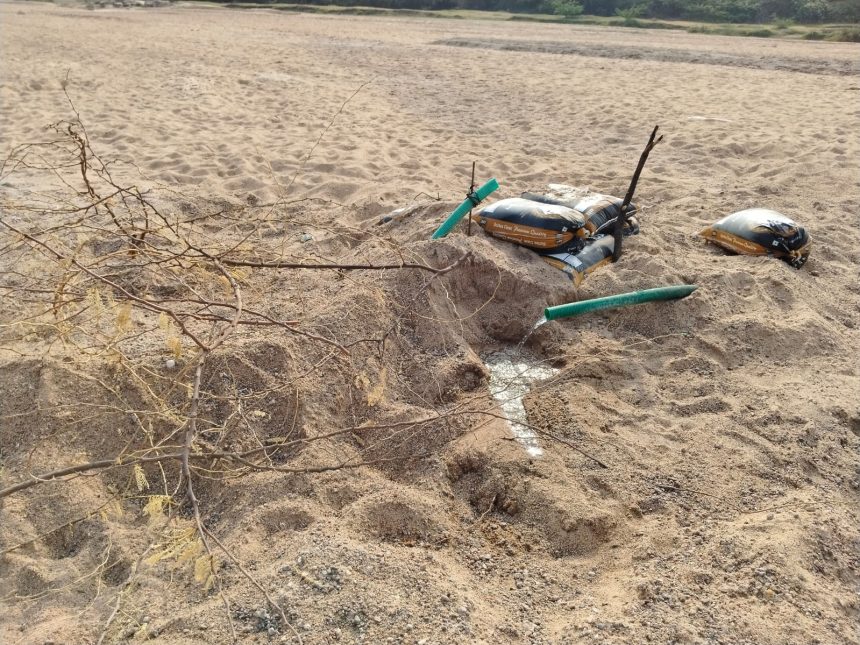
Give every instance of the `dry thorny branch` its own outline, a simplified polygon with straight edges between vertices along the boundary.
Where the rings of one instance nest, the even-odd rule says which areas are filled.
[[[13,201],[5,195],[0,225],[0,288],[8,315],[0,324],[2,344],[10,353],[106,366],[102,371],[81,369],[76,373],[86,386],[105,395],[99,401],[82,397],[75,406],[63,402],[64,425],[33,432],[44,444],[103,417],[122,418],[132,426],[116,451],[82,463],[68,455],[67,464],[37,473],[27,462],[14,464],[18,479],[0,489],[0,500],[50,482],[67,482],[93,474],[120,474],[116,500],[138,499],[146,515],[165,517],[162,542],[146,547],[153,555],[139,558],[121,587],[98,642],[103,641],[139,565],[171,558],[193,562],[196,579],[219,594],[235,641],[230,600],[221,585],[217,554],[233,564],[262,594],[298,643],[302,641],[286,612],[211,528],[197,491],[201,483],[264,471],[310,474],[404,461],[403,449],[416,436],[455,422],[498,417],[491,401],[475,397],[417,418],[374,423],[354,415],[355,424],[310,435],[297,423],[302,380],[332,365],[355,381],[365,378],[353,356],[356,348],[372,348],[380,359],[423,293],[471,257],[467,254],[439,267],[405,249],[386,243],[388,260],[343,263],[323,257],[286,258],[264,244],[266,230],[285,230],[278,203],[267,209],[221,207],[209,214],[192,207],[178,213],[154,191],[146,191],[115,178],[112,164],[94,152],[86,130],[72,104],[75,118],[54,124],[50,140],[18,146],[1,165],[0,181],[41,173],[53,176],[62,191],[29,193]],[[421,288],[396,305],[393,319],[375,333],[346,340],[324,323],[302,318],[303,305],[284,318],[249,280],[253,270],[294,293],[305,289],[302,275],[321,270],[348,284],[350,271],[365,276],[400,270],[422,274]],[[289,338],[302,360],[278,381],[250,384],[241,361],[232,360],[227,349],[261,333]],[[41,405],[4,416],[4,424],[23,420],[35,424],[48,410]],[[285,417],[276,424],[264,404],[277,400]],[[416,448],[405,459],[422,459],[428,452]],[[2,556],[33,542],[32,538],[4,550]],[[332,443],[341,439],[351,441],[349,452]],[[63,528],[88,518],[92,513],[61,523]],[[251,303],[246,297],[248,287],[254,291]]]

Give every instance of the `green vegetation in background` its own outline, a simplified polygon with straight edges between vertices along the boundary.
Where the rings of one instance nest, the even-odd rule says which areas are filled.
[[[856,29],[860,19],[860,0],[300,0],[291,4],[326,6],[353,7],[359,9],[401,9],[423,11],[473,10],[538,15],[552,15],[561,20],[580,20],[585,17],[609,17],[619,19],[625,26],[648,26],[643,20],[678,20],[711,23],[755,24],[776,23],[768,28],[784,31],[786,25],[801,24],[848,23],[848,29]],[[251,4],[259,5],[278,4],[256,1]],[[243,4],[242,0],[230,0],[234,3]]]
[[[459,19],[476,19],[509,21],[560,22],[593,25],[621,26],[651,29],[683,30],[692,33],[734,36],[770,37],[851,42],[860,42],[860,27],[854,24],[830,24],[800,25],[790,21],[781,20],[771,24],[708,23],[691,21],[665,21],[646,18],[636,18],[623,12],[613,17],[586,15],[564,15],[556,13],[533,14],[463,9],[428,10],[383,8],[379,7],[284,3],[276,2],[245,2],[241,0],[226,0],[227,7],[254,9],[265,8],[285,11],[311,13],[360,15],[414,16]],[[217,0],[197,0],[204,4],[226,4]]]
[[[549,6],[550,6],[554,15],[560,16],[566,19],[575,19],[582,15],[584,11],[583,5],[577,0],[550,0]]]

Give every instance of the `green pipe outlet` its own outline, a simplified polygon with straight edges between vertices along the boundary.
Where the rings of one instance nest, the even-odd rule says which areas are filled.
[[[547,321],[554,320],[559,318],[575,316],[600,310],[640,304],[649,302],[670,300],[683,298],[689,295],[699,287],[695,285],[678,285],[674,286],[656,288],[593,299],[550,307],[544,309],[544,315]]]
[[[472,193],[463,201],[433,234],[431,239],[438,239],[447,235],[462,218],[465,214],[492,193],[499,188],[499,184],[495,178],[492,178]]]

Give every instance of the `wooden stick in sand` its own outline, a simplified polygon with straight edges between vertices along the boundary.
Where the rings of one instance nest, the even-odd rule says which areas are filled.
[[[472,166],[471,179],[470,186],[468,194],[471,195],[473,194],[475,187],[475,179],[476,161],[473,161]],[[468,216],[467,236],[471,237],[472,217],[472,209],[470,209]]]
[[[641,173],[651,150],[663,139],[663,134],[656,138],[659,125],[654,127],[647,144],[641,155],[636,169],[631,180],[628,190],[620,208],[620,211],[615,223],[613,233],[614,239],[613,262],[615,262],[621,257],[622,249],[623,229],[627,221],[627,210],[631,202]]]

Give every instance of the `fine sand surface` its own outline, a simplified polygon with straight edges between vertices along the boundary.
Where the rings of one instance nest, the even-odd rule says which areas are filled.
[[[259,401],[260,434],[315,436],[341,428],[400,423],[481,403],[495,410],[484,356],[516,346],[549,304],[671,284],[696,283],[700,290],[684,300],[544,324],[525,343],[528,360],[553,365],[524,399],[529,423],[554,435],[539,437],[542,456],[527,455],[499,418],[451,417],[373,442],[366,433],[325,442],[327,455],[299,454],[295,464],[355,453],[389,459],[378,466],[324,474],[259,473],[226,481],[200,481],[203,520],[270,592],[305,643],[602,643],[843,644],[860,642],[860,120],[859,45],[529,23],[336,16],[186,7],[101,10],[4,2],[0,6],[0,153],[54,136],[45,126],[75,116],[61,87],[65,85],[94,148],[121,182],[134,183],[165,208],[209,214],[207,234],[226,249],[247,233],[242,217],[220,220],[220,213],[270,213],[245,250],[262,258],[284,253],[295,261],[392,262],[403,255],[441,268],[471,250],[471,260],[432,281],[414,272],[246,272],[246,303],[345,344],[386,335],[386,343],[352,345],[349,360],[324,358],[306,339],[267,328],[245,331],[212,362],[210,388],[236,373],[236,391],[267,392]],[[157,537],[138,494],[97,513],[125,481],[112,474],[35,487],[0,500],[0,551],[0,590],[0,644],[95,643],[110,619],[103,642],[230,643],[222,600],[175,562],[136,565]],[[92,379],[114,379],[106,365],[18,332],[18,308],[3,306],[0,324],[0,488],[70,463],[111,458],[136,438],[117,404]],[[530,252],[459,229],[443,242],[427,238],[465,193],[474,159],[479,181],[495,175],[503,198],[556,181],[623,195],[642,146],[655,123],[666,136],[650,157],[637,192],[642,234],[627,240],[622,261],[590,275],[579,289]],[[815,246],[801,271],[773,259],[730,256],[696,238],[697,231],[727,213],[756,206],[779,210],[805,226]],[[233,564],[224,561],[220,576],[240,642],[299,642]],[[50,172],[22,168],[2,178],[3,218],[32,233],[47,225],[26,206],[59,198],[64,188]],[[22,240],[0,227],[2,287],[44,270],[34,258],[7,251]],[[141,334],[132,359],[162,369],[165,348]],[[112,393],[129,401],[135,386],[117,377]],[[377,227],[381,216],[405,205],[409,216]],[[179,506],[174,529],[190,526],[188,507]]]

